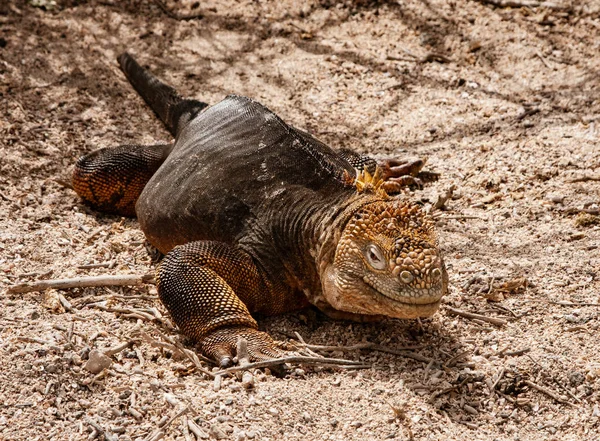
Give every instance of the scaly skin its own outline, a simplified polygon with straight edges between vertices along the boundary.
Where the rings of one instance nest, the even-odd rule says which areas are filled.
[[[224,366],[232,362],[238,338],[246,338],[251,359],[258,360],[280,356],[283,350],[267,334],[259,331],[252,314],[274,315],[313,305],[333,317],[367,320],[426,317],[434,313],[447,289],[447,276],[432,221],[417,205],[403,198],[388,196],[387,191],[396,191],[407,178],[417,177],[423,162],[384,161],[379,168],[373,160],[345,150],[337,153],[307,134],[286,125],[278,117],[254,101],[233,96],[210,108],[198,101],[183,99],[143,69],[126,53],[118,59],[131,82],[176,137],[175,145],[121,147],[93,152],[78,162],[73,175],[74,188],[87,203],[100,210],[130,215],[134,210],[149,241],[166,255],[156,272],[159,297],[183,333],[199,342],[202,351]],[[358,175],[351,165],[365,169]],[[211,161],[219,166],[210,169]]]

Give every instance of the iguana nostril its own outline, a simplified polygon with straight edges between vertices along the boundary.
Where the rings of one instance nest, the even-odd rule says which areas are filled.
[[[402,271],[400,275],[400,279],[405,283],[407,284],[413,281],[414,279],[413,275],[408,271]]]
[[[434,268],[431,273],[432,278],[436,281],[440,278],[442,274],[440,269],[438,268]]]

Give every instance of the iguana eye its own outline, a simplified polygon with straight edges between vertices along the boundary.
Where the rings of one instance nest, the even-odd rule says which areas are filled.
[[[386,262],[383,253],[379,247],[374,244],[369,244],[365,250],[365,256],[367,261],[369,265],[375,269],[381,270],[386,267]]]

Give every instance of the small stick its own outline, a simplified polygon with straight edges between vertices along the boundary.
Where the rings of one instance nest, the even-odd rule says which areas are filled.
[[[300,345],[311,350],[332,352],[330,351],[350,351],[366,349],[396,355],[402,356],[426,363],[437,363],[434,359],[406,350],[409,349],[419,349],[425,347],[424,345],[420,345],[397,349],[387,348],[377,344],[369,342],[365,342],[349,346],[327,346],[306,344],[306,343]]]
[[[521,113],[516,116],[516,121],[520,121],[527,117],[535,114],[539,112],[541,110],[540,109],[536,107],[533,107],[525,110]]]
[[[78,265],[77,268],[80,269],[84,269],[105,268],[109,268],[114,265],[114,261],[107,261],[105,262],[92,264],[88,264]]]
[[[18,342],[19,341],[27,343],[36,343],[42,345],[47,345],[48,347],[56,352],[61,353],[63,352],[63,349],[57,346],[53,343],[52,342],[37,338],[29,337],[25,337],[21,336],[16,338]]]
[[[70,302],[60,293],[58,293],[58,298],[60,302],[64,309],[68,312],[72,312],[73,308]]]
[[[139,310],[130,308],[118,308],[108,307],[99,303],[87,304],[88,307],[93,307],[99,309],[103,311],[123,314],[126,317],[133,318],[137,318],[149,321],[158,320],[155,316]]]
[[[585,303],[561,301],[551,301],[548,303],[561,306],[567,306],[576,307],[574,306],[581,307],[600,307],[600,303]]]
[[[185,440],[186,441],[192,441],[190,434],[187,417],[184,416],[183,420],[182,421],[182,430]]]
[[[251,363],[244,366],[235,366],[230,368],[215,372],[214,375],[222,375],[250,369],[276,366],[286,363],[311,364],[322,365],[329,365],[352,366],[356,368],[368,368],[372,366],[360,362],[343,359],[299,356],[291,356],[289,357],[284,357],[263,361]]]
[[[572,9],[568,6],[564,6],[559,4],[549,2],[532,0],[478,0],[480,3],[487,4],[502,8],[506,8],[508,7],[515,8],[530,7],[528,8],[538,7],[542,7],[550,9],[561,10],[568,10]]]
[[[147,274],[141,275],[132,274],[130,275],[106,275],[98,276],[48,280],[40,280],[33,282],[28,282],[11,286],[6,290],[6,294],[25,293],[37,291],[42,291],[49,288],[58,289],[65,289],[83,287],[120,286],[135,286],[143,284],[155,284],[154,274]]]
[[[506,368],[502,367],[499,372],[496,379],[490,388],[490,395],[496,392],[496,387],[501,380],[504,375],[505,371],[505,369]]]
[[[490,317],[485,316],[480,314],[468,312],[457,309],[447,306],[446,305],[446,310],[451,314],[459,316],[470,319],[477,319],[498,326],[502,326],[507,325],[508,321],[503,319]]]
[[[113,348],[108,349],[104,351],[103,351],[106,356],[111,357],[132,346],[135,344],[139,344],[139,340],[136,340],[132,339]]]
[[[488,220],[485,218],[480,216],[470,215],[441,215],[434,218],[439,219],[445,219],[462,220],[477,219],[484,220]]]
[[[452,357],[444,363],[444,367],[449,367],[453,365],[455,361],[466,355],[470,354],[472,352],[469,350],[458,353],[457,355],[456,355]]]
[[[204,439],[206,438],[206,435],[200,428],[192,419],[188,419],[188,426],[190,430],[195,436],[197,440]]]
[[[67,333],[67,341],[70,345],[72,343],[72,339],[74,331],[74,322],[70,322],[69,327]]]
[[[575,405],[567,400],[564,399],[554,392],[529,380],[524,380],[525,384],[547,395],[552,398],[558,402],[572,406],[576,406]]]
[[[530,348],[523,348],[523,349],[511,351],[503,352],[502,355],[505,356],[517,356],[525,354],[531,350]]]
[[[583,176],[574,178],[567,180],[567,182],[572,183],[580,182],[593,181],[600,181],[600,175],[593,176],[585,175]]]

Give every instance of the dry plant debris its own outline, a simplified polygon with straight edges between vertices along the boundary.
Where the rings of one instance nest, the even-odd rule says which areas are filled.
[[[362,0],[253,2],[232,0],[24,1],[0,2],[0,394],[0,440],[82,440],[136,441],[225,439],[236,440],[522,440],[600,440],[600,370],[598,334],[600,329],[600,185],[600,79],[600,4],[596,1],[405,0],[396,2]],[[451,290],[440,313],[428,320],[357,324],[327,320],[312,311],[261,320],[261,326],[308,357],[351,360],[352,366],[290,364],[287,372],[247,365],[240,342],[242,372],[220,372],[174,330],[151,284],[92,286],[107,275],[152,273],[154,265],[135,220],[97,215],[81,205],[68,185],[70,168],[80,155],[95,148],[126,143],[150,143],[168,140],[167,134],[120,74],[114,58],[125,49],[144,57],[151,69],[186,94],[217,103],[229,92],[253,96],[296,125],[333,145],[383,155],[425,157],[436,178],[406,192],[435,215],[451,279]],[[45,286],[34,292],[9,292],[9,287],[40,280],[91,279],[91,286]]]

